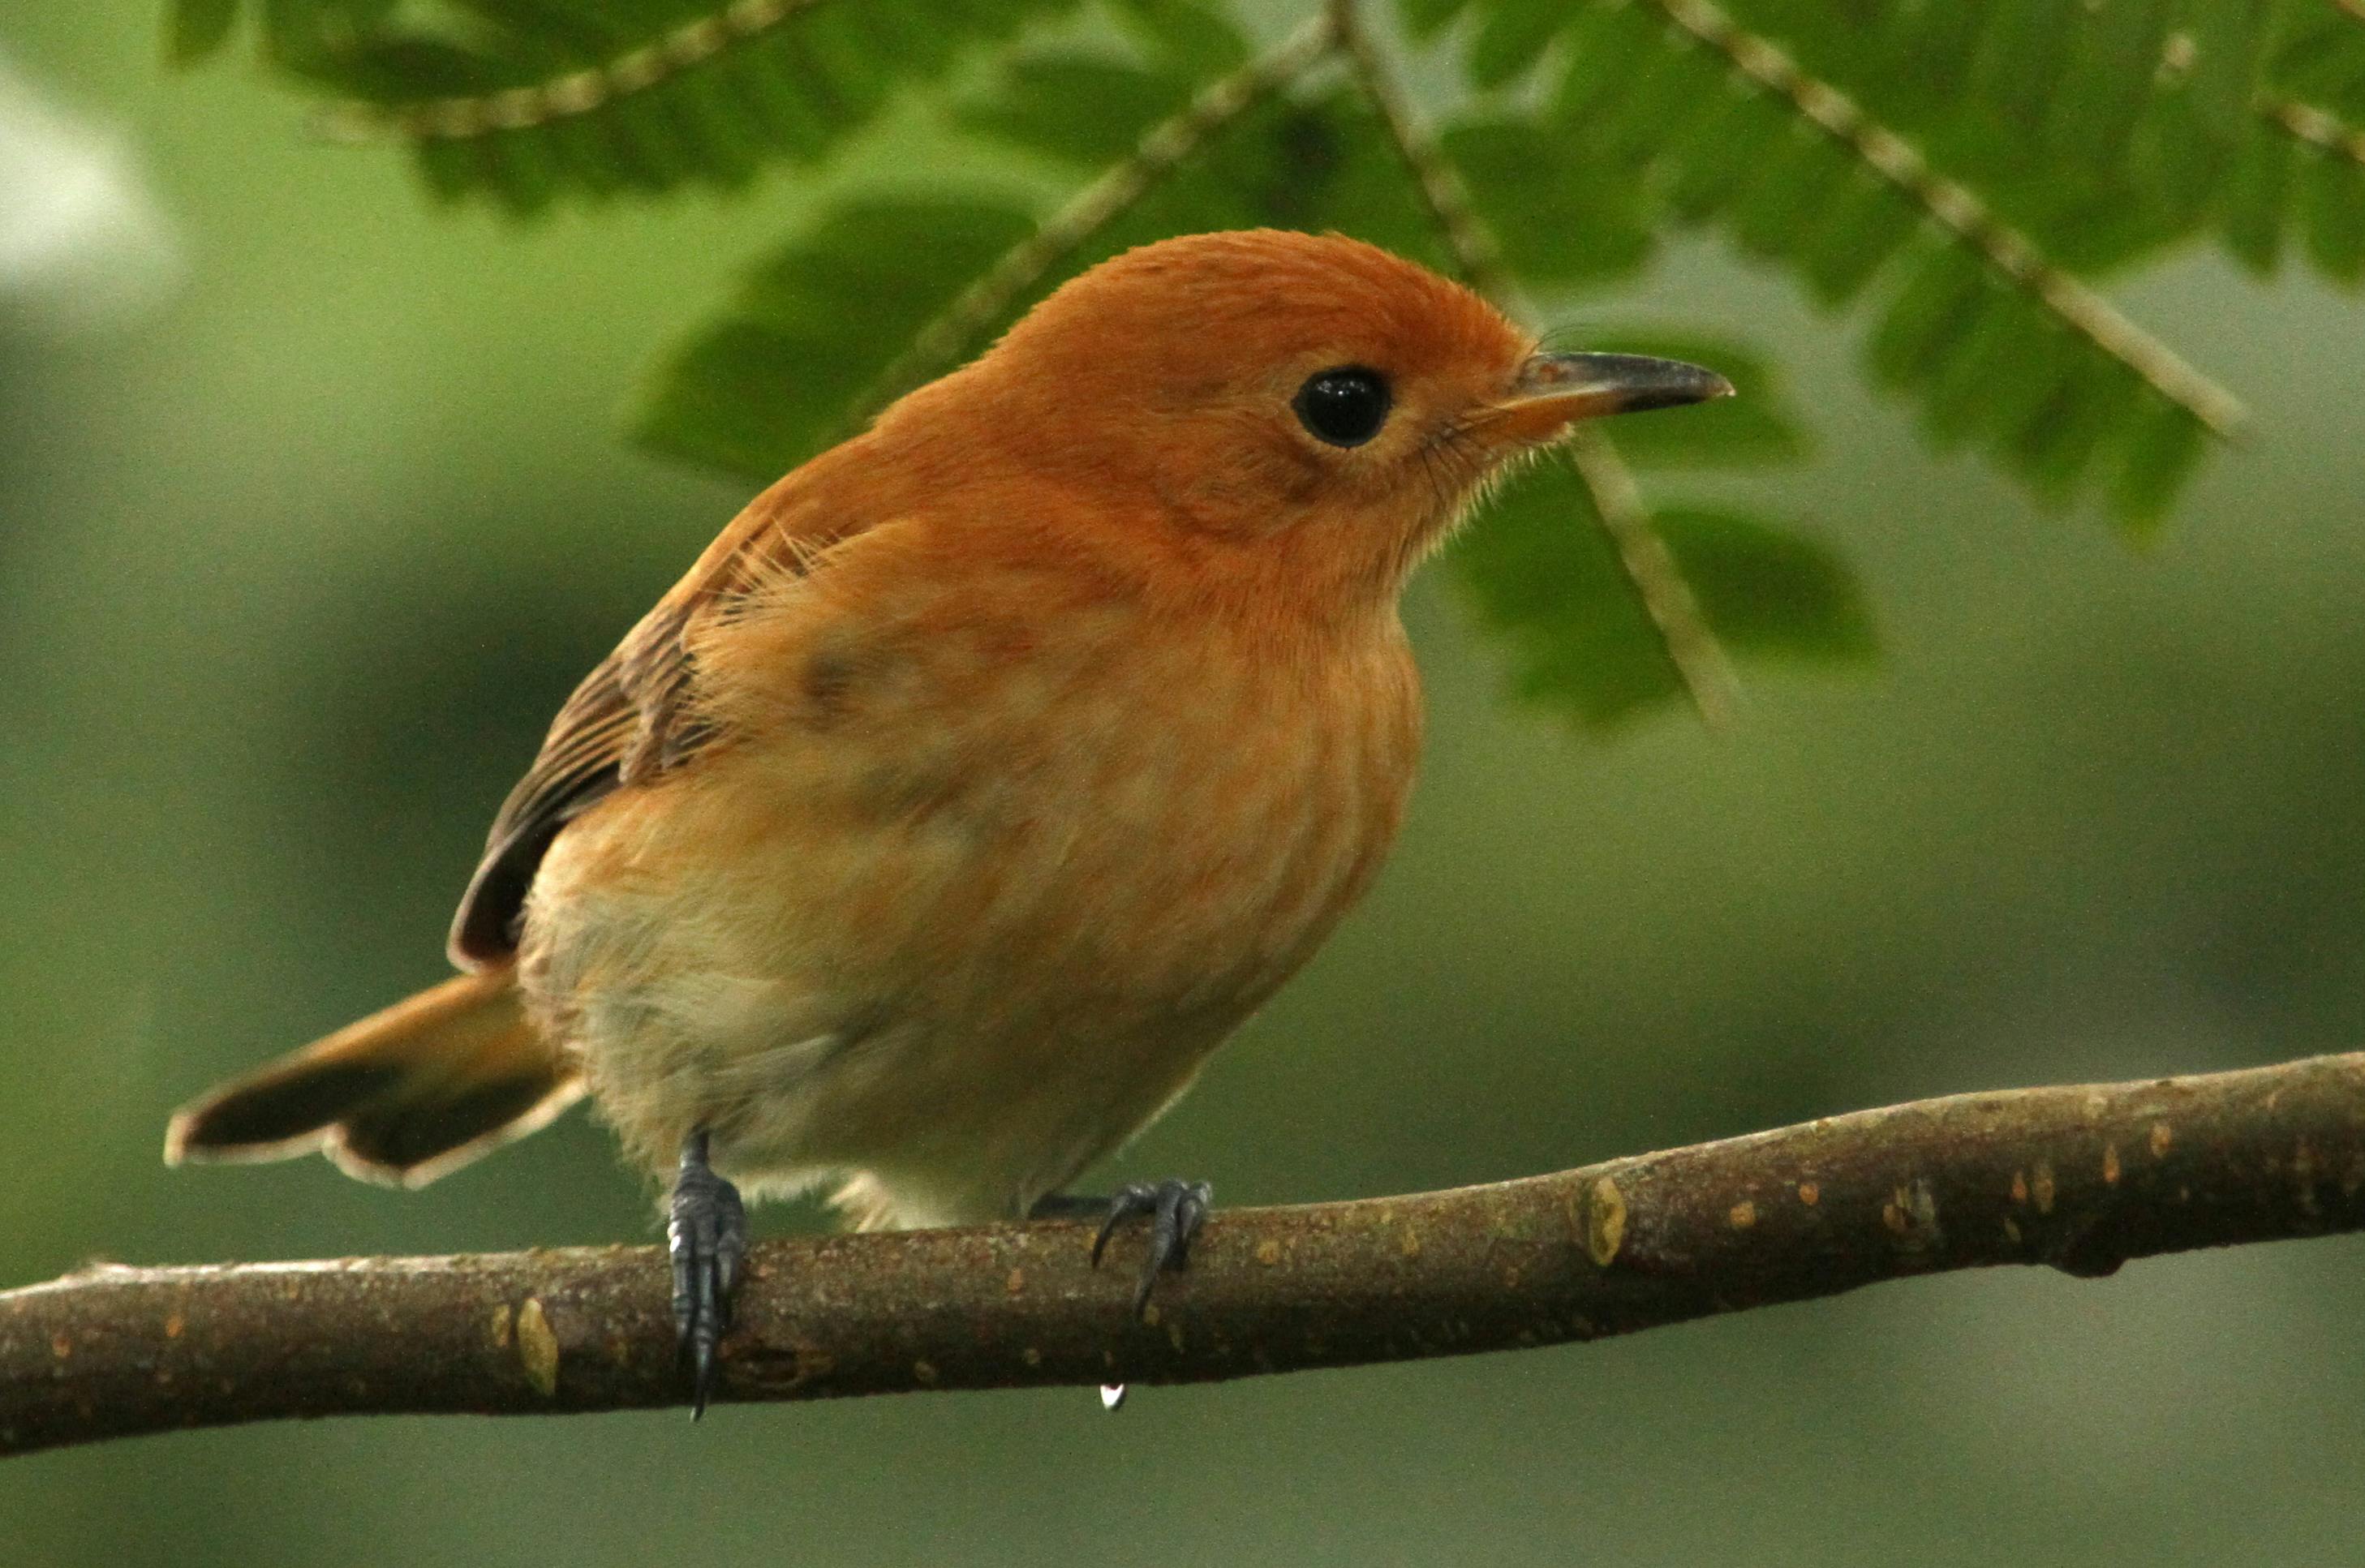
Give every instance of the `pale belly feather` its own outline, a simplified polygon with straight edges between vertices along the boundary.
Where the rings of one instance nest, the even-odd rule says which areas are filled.
[[[523,975],[544,1025],[579,1054],[598,1101],[638,1158],[661,1170],[693,1127],[712,1129],[716,1167],[756,1195],[846,1179],[841,1199],[866,1225],[947,1224],[1019,1213],[1149,1123],[1187,1087],[1211,1050],[1304,962],[1371,878],[1401,817],[1419,720],[1411,666],[1395,623],[1351,652],[1277,661],[1138,653],[1144,641],[1117,621],[1059,665],[1001,670],[990,706],[963,699],[959,647],[907,656],[864,650],[824,715],[788,714],[656,789],[620,793],[568,828],[543,867],[529,907]]]

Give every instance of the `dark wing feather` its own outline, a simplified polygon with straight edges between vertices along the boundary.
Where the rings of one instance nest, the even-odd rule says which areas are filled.
[[[820,533],[790,526],[779,489],[758,499],[707,552],[690,572],[581,683],[562,708],[534,763],[503,803],[488,835],[487,849],[455,916],[448,947],[454,962],[471,969],[503,961],[515,952],[523,906],[543,857],[568,822],[619,788],[644,784],[685,765],[721,738],[717,729],[695,713],[691,699],[696,672],[689,640],[692,628],[708,616],[728,612],[762,583],[810,571],[824,546],[854,530]]]

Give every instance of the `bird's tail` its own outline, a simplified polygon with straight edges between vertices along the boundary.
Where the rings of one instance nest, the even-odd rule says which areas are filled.
[[[319,1150],[356,1178],[412,1188],[424,1183],[549,1122],[583,1092],[578,1074],[528,1020],[509,968],[454,978],[350,1025],[246,1077],[226,1083],[175,1113],[166,1132],[165,1160],[275,1160]]]

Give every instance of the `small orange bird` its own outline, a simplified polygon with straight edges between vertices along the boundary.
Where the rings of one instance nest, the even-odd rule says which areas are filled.
[[[1160,1268],[1179,1266],[1209,1198],[1205,1183],[1142,1183],[1104,1201],[1063,1196],[1062,1186],[1171,1104],[1218,1044],[1303,964],[1370,882],[1403,817],[1422,722],[1417,674],[1396,608],[1404,582],[1494,476],[1587,418],[1726,396],[1726,381],[1694,365],[1634,356],[1548,353],[1469,290],[1349,238],[1259,230],[1176,238],[1126,252],[1059,287],[976,362],[901,398],[865,431],[761,493],[573,694],[496,821],[449,941],[461,975],[213,1092],[174,1116],[166,1159],[275,1159],[320,1148],[352,1175],[415,1186],[545,1123],[588,1089],[636,1161],[671,1180],[676,1322],[702,1407],[746,1240],[742,1200],[838,1182],[835,1202],[864,1227],[947,1225],[1080,1210],[1153,1220],[1137,1311]]]

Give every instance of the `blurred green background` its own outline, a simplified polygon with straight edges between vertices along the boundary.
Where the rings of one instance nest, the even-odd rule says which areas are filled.
[[[0,1284],[36,1281],[95,1257],[172,1262],[655,1238],[649,1197],[583,1115],[418,1195],[364,1189],[320,1164],[167,1172],[156,1157],[166,1114],[195,1091],[436,978],[443,929],[490,813],[566,691],[745,497],[633,454],[613,434],[623,389],[833,183],[911,160],[912,126],[891,123],[821,176],[514,227],[480,212],[431,213],[396,155],[308,142],[294,101],[242,60],[183,77],[161,68],[154,0],[0,4],[0,125],[39,119],[92,162],[98,240],[44,261],[0,210]],[[1754,679],[1745,723],[1721,738],[1667,713],[1604,745],[1503,701],[1501,666],[1439,578],[1407,607],[1432,691],[1433,739],[1412,823],[1372,902],[1112,1175],[1208,1174],[1231,1204],[1339,1197],[1486,1180],[1952,1089],[2239,1067],[2365,1043],[2365,435],[2359,303],[2301,278],[2261,286],[2197,252],[2124,286],[2123,303],[2253,403],[2254,439],[2214,458],[2158,543],[2132,549],[2090,518],[2045,518],[1973,461],[1931,459],[1900,410],[1864,393],[1850,342],[1782,282],[1702,243],[1676,249],[1633,301],[1653,318],[1754,334],[1783,356],[1821,456],[1785,474],[1721,481],[1772,511],[1813,519],[1866,577],[1889,655],[1869,677]],[[0,1564],[1205,1562],[2334,1563],[2365,1562],[2365,1249],[2346,1238],[2140,1263],[2099,1284],[2030,1271],[1943,1278],[1579,1349],[1142,1394],[1115,1418],[1086,1391],[941,1397],[547,1420],[373,1419],[213,1432],[50,1454],[0,1468]]]

